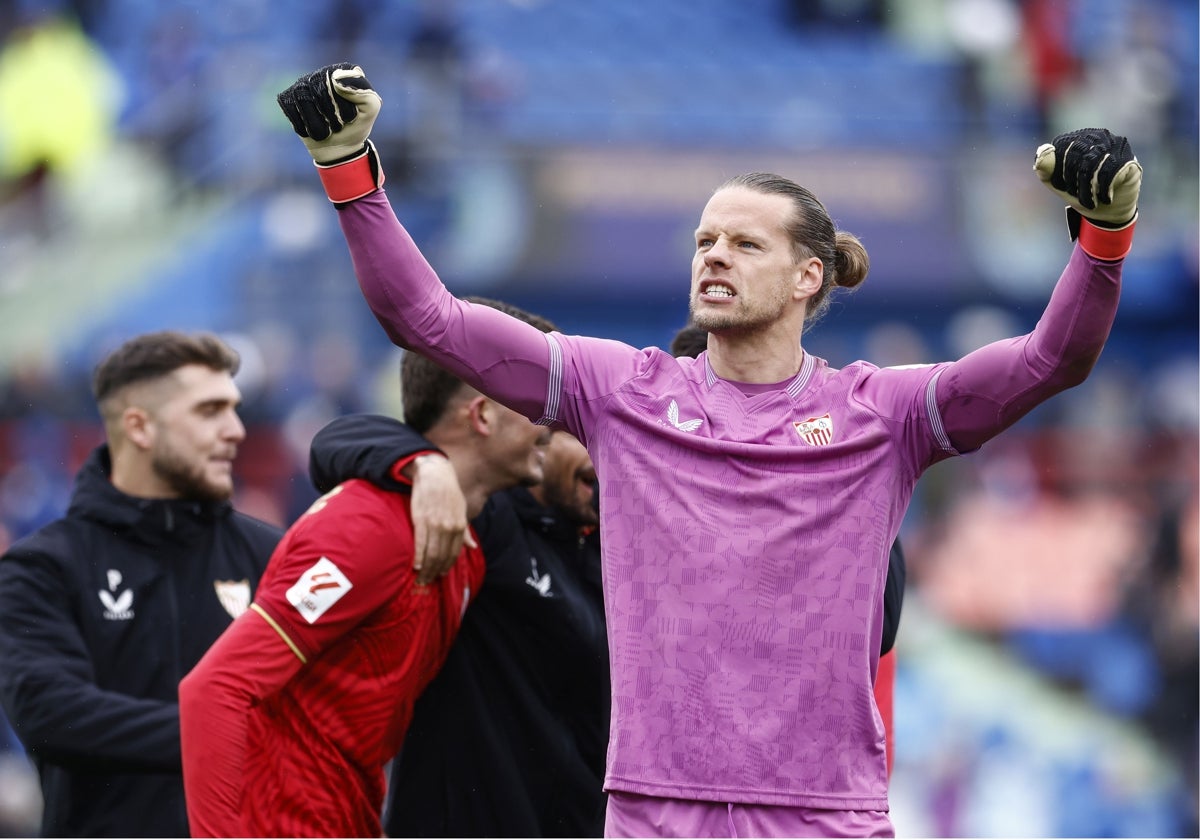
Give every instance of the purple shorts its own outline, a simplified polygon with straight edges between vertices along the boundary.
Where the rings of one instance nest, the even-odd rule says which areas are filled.
[[[608,798],[604,837],[677,837],[710,838],[786,837],[801,838],[836,837],[894,837],[894,829],[887,812],[818,809],[805,807],[727,803],[661,798],[610,790]]]

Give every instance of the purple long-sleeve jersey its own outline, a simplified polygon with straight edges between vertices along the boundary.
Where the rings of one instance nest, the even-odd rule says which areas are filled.
[[[364,296],[394,343],[426,354],[480,390],[541,423],[568,430],[586,444],[599,474],[605,599],[610,643],[613,701],[606,788],[662,797],[854,810],[887,810],[884,728],[871,693],[878,659],[888,554],[920,473],[938,460],[978,447],[1051,395],[1083,380],[1096,360],[1111,328],[1119,293],[1120,263],[1098,262],[1076,248],[1037,327],[1028,335],[989,345],[953,363],[885,369],[860,361],[839,370],[808,354],[795,378],[767,387],[722,381],[705,357],[677,359],[656,348],[637,349],[615,341],[543,332],[490,308],[461,302],[446,290],[379,192],[344,207],[339,214]]]

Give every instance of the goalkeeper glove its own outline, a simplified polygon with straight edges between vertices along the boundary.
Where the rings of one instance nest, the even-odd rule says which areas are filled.
[[[1127,139],[1103,129],[1084,129],[1060,135],[1037,149],[1034,170],[1049,189],[1067,202],[1066,214],[1070,239],[1077,240],[1084,251],[1097,259],[1110,260],[1123,259],[1130,250],[1138,213],[1138,197],[1142,176],[1142,167],[1133,154]]]
[[[345,62],[327,66],[302,77],[277,96],[277,102],[313,157],[328,197],[338,206],[362,197],[382,187],[384,177],[374,146],[368,138],[381,106],[381,99],[371,86],[360,67]]]

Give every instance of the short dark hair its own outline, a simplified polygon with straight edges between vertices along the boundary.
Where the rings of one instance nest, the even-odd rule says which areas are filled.
[[[679,330],[672,339],[669,349],[672,355],[676,357],[696,357],[707,349],[708,330],[693,324],[688,324]]]
[[[167,330],[138,335],[128,340],[106,356],[95,368],[92,381],[92,390],[97,403],[102,403],[122,389],[132,384],[158,379],[188,365],[202,365],[212,370],[236,374],[240,366],[240,357],[235,350],[215,335],[207,332],[190,334]]]
[[[436,363],[414,351],[405,351],[401,361],[401,394],[405,422],[418,433],[424,434],[440,420],[453,398],[466,383]],[[504,302],[475,296],[463,298],[470,303],[489,306],[534,326],[546,333],[557,330],[556,326],[549,320]]]

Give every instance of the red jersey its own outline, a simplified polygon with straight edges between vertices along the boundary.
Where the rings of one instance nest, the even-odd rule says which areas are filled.
[[[270,560],[250,610],[224,633],[179,688],[185,788],[192,836],[381,836],[380,813],[385,792],[384,765],[396,754],[411,718],[413,703],[443,663],[469,600],[483,583],[484,563],[480,550],[465,548],[450,572],[427,587],[415,583],[410,497],[352,479],[321,498],[290,528]]]
[[[887,770],[890,779],[894,764],[894,708],[893,710],[896,671],[895,649],[880,657],[876,679],[874,685],[874,695],[884,726],[885,734]]]

